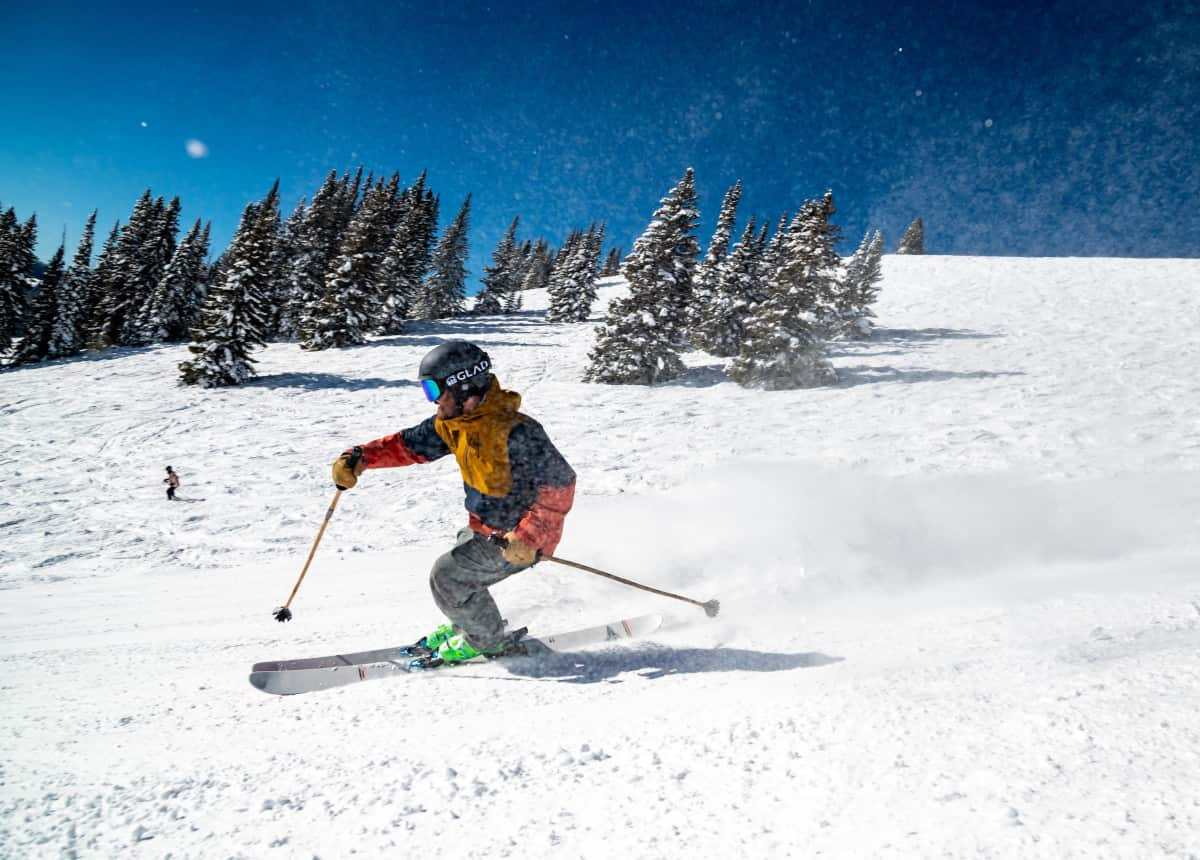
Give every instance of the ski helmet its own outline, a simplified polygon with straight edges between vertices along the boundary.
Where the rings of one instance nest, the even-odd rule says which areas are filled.
[[[482,349],[466,341],[449,341],[433,349],[422,359],[419,369],[419,376],[422,387],[428,399],[433,402],[446,390],[451,391],[460,403],[473,395],[486,393],[493,378],[490,358]]]

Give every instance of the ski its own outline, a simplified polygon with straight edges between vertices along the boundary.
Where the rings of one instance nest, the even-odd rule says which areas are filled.
[[[519,641],[525,647],[525,654],[487,658],[480,657],[464,663],[429,665],[430,653],[416,645],[402,646],[339,655],[255,663],[249,676],[250,685],[264,692],[277,695],[291,695],[317,691],[400,674],[422,674],[456,666],[507,659],[536,659],[539,651],[567,652],[591,646],[647,636],[661,627],[664,618],[656,613],[541,637],[526,636]]]

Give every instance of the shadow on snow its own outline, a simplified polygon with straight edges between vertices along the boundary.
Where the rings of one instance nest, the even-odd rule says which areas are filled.
[[[511,675],[523,678],[578,683],[619,682],[616,676],[634,671],[647,680],[666,676],[716,672],[777,672],[819,667],[841,662],[844,658],[831,656],[816,652],[785,654],[726,648],[702,649],[651,646],[637,649],[622,648],[576,653],[547,652],[530,659],[510,658],[499,662]]]
[[[885,383],[912,383],[946,381],[956,379],[986,379],[1013,376],[1024,376],[1023,372],[997,371],[980,371],[962,372],[925,369],[911,369],[903,370],[888,366],[874,366],[860,365],[851,367],[842,366],[837,369],[838,379],[831,387],[848,388],[866,384]]]
[[[257,387],[273,389],[294,388],[311,390],[338,389],[353,391],[386,388],[404,388],[417,387],[417,382],[409,379],[349,378],[329,373],[309,373],[293,372],[259,376],[244,383],[244,387]]]

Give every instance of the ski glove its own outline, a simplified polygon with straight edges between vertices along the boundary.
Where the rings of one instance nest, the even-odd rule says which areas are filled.
[[[358,477],[366,467],[361,447],[356,447],[342,453],[332,466],[332,476],[335,484],[339,490],[348,490],[356,485]]]
[[[539,554],[537,550],[525,543],[514,532],[510,532],[505,535],[505,543],[502,547],[502,555],[507,562],[516,566],[526,566],[534,563],[537,559]]]

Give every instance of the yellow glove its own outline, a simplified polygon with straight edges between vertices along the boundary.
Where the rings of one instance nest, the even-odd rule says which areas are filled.
[[[537,560],[538,554],[537,550],[523,542],[514,532],[510,532],[505,535],[506,544],[502,549],[502,554],[505,560],[514,566],[524,566],[532,564]]]
[[[352,488],[356,485],[358,476],[364,471],[366,465],[363,459],[363,453],[361,448],[357,447],[343,452],[332,466],[332,475],[335,485],[341,490],[346,490]]]

